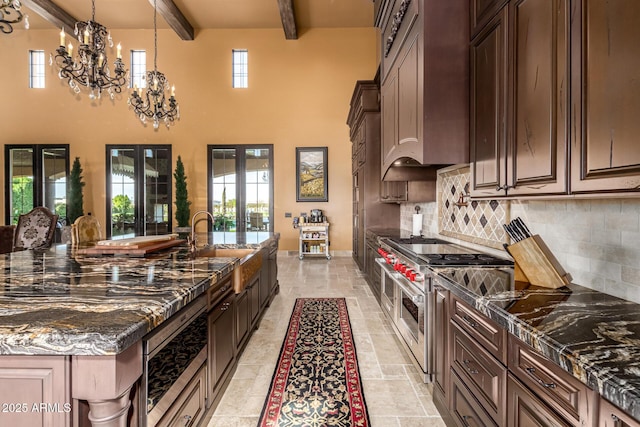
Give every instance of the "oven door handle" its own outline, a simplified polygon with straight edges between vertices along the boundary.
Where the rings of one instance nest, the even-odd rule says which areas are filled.
[[[418,304],[422,304],[424,303],[425,295],[419,292],[410,289],[394,277],[392,277],[392,279],[404,293],[408,295],[414,303]]]

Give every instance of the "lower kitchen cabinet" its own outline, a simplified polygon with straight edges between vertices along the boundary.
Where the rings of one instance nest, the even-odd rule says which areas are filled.
[[[559,416],[545,403],[517,380],[513,375],[509,374],[507,382],[508,398],[508,426],[519,427],[569,427],[572,425],[564,420]]]
[[[482,406],[474,397],[454,370],[451,370],[450,408],[452,418],[455,425],[461,427],[492,427],[497,425],[489,415],[485,411]]]
[[[231,294],[209,311],[208,319],[208,381],[209,403],[217,402],[221,396],[223,389],[222,385],[230,374],[234,365],[236,351],[235,326],[235,294]]]
[[[199,423],[206,411],[206,369],[204,364],[181,393],[164,416],[158,423],[157,426],[195,426]]]
[[[434,281],[434,332],[434,352],[433,356],[434,376],[434,390],[433,395],[436,406],[447,406],[447,395],[449,388],[449,378],[450,368],[448,346],[449,316],[448,304],[449,302],[449,291]]]
[[[261,286],[260,273],[258,273],[252,277],[246,287],[248,296],[249,320],[249,327],[253,328],[257,322],[261,311],[260,294]]]
[[[597,403],[597,394],[587,386],[526,344],[513,336],[509,336],[509,369],[518,380],[541,399],[564,420],[565,424],[578,427],[592,425],[592,421],[595,415],[594,410]]]
[[[236,295],[235,307],[236,325],[235,331],[236,339],[236,345],[237,353],[240,352],[247,340],[249,333],[250,319],[249,296],[249,292],[246,288],[242,293]]]
[[[636,421],[607,400],[601,397],[599,405],[599,420],[598,427],[640,427],[640,422]]]

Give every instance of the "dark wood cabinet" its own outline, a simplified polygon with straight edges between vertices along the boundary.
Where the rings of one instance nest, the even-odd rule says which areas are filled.
[[[459,377],[454,370],[451,370],[450,385],[450,405],[451,415],[454,425],[461,427],[493,427],[497,426],[493,419],[486,413],[482,406],[474,397],[471,391],[466,387],[464,382]]]
[[[640,423],[608,401],[601,396],[599,406],[599,421],[597,425],[600,427],[640,427]]]
[[[478,33],[495,15],[507,2],[509,0],[470,0],[470,32],[471,38],[475,37]]]
[[[572,39],[576,42],[572,52],[572,68],[574,72],[571,88],[572,94],[571,126],[573,133],[571,140],[571,188],[573,193],[592,192],[621,192],[638,191],[640,187],[640,151],[637,140],[640,129],[640,84],[638,84],[637,71],[640,67],[640,2],[632,0],[575,0],[576,10],[573,18]]]
[[[235,326],[235,294],[231,294],[217,305],[209,312],[208,319],[208,382],[209,402],[220,400],[218,395],[225,389],[222,385],[231,372],[234,363],[236,351]]]
[[[386,16],[381,22],[381,95],[382,133],[382,158],[381,173],[384,178],[389,168],[399,160],[410,159],[420,165],[447,165],[468,162],[468,68],[469,64],[468,29],[469,0],[394,0],[389,0]]]
[[[489,197],[568,194],[567,166],[569,105],[569,0],[511,0],[482,30],[472,42],[472,105],[471,134],[472,196],[477,197]]]
[[[434,385],[433,394],[433,402],[442,414],[448,411],[448,400],[450,370],[448,340],[449,326],[449,291],[435,281],[433,282],[434,314],[434,327],[433,362],[434,370],[433,381]]]
[[[236,294],[235,309],[236,323],[235,321],[236,350],[236,354],[240,353],[246,342],[249,335],[249,328],[250,324],[249,313],[249,294],[246,288],[242,293]]]
[[[365,80],[356,82],[351,101],[351,107],[347,121],[350,128],[350,138],[352,142],[352,166],[353,180],[352,184],[353,222],[353,257],[361,270],[365,271],[366,253],[365,232],[367,228],[376,227],[397,227],[399,223],[399,217],[400,207],[396,204],[386,204],[381,197],[380,153],[380,109],[379,90],[377,82],[372,80]]]
[[[508,378],[508,400],[508,426],[517,427],[569,427],[572,426],[560,417],[547,405],[539,398],[519,382],[519,381],[509,373]]]

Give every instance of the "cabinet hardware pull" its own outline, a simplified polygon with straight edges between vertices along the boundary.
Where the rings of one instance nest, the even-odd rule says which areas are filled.
[[[622,427],[622,422],[619,417],[614,414],[611,414],[611,417],[614,422],[614,427]]]
[[[465,314],[462,318],[473,328],[477,327],[478,325],[475,321]]]
[[[541,379],[535,375],[536,369],[532,367],[528,367],[524,369],[538,384],[546,388],[554,388],[556,387],[555,383],[546,383]]]
[[[185,427],[189,426],[191,424],[192,416],[190,415],[184,415],[183,419]]]
[[[469,425],[468,420],[472,420],[473,418],[472,416],[464,415],[463,414],[462,419],[463,421],[465,426],[470,426],[470,423]]]
[[[463,360],[463,362],[465,367],[470,374],[478,374],[478,371],[470,366],[471,365],[471,361],[467,359]]]

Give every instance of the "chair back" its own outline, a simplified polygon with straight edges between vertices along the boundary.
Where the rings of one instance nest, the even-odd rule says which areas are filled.
[[[89,215],[85,215],[77,218],[72,226],[72,244],[79,244],[96,242],[102,239],[101,227],[99,222],[96,217]]]
[[[50,247],[53,242],[58,216],[54,214],[46,207],[35,207],[29,212],[19,216],[14,234],[13,249],[15,251],[31,249],[45,249]]]

